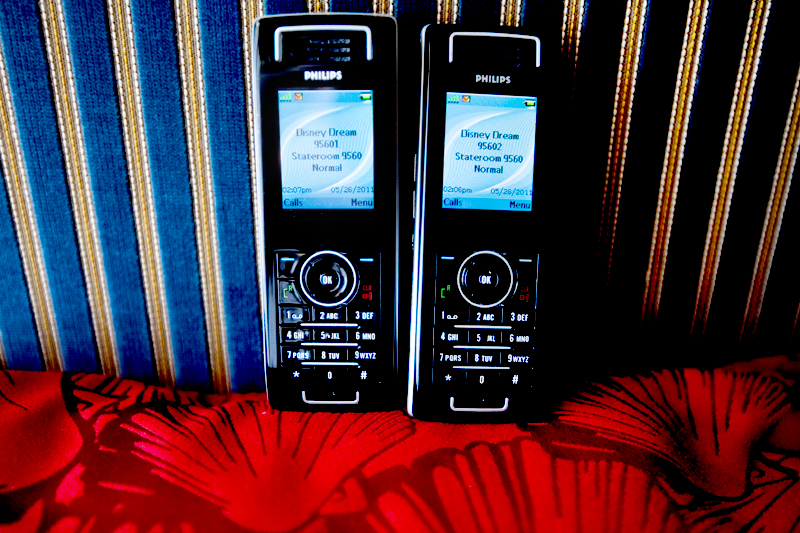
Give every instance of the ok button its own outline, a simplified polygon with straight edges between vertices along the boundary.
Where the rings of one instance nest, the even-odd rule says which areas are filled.
[[[329,273],[321,273],[319,276],[319,282],[320,286],[333,288],[339,285],[339,276],[334,270]]]
[[[500,277],[497,273],[490,270],[471,272],[469,277],[474,278],[467,281],[468,285],[473,286],[477,289],[494,289],[500,284]]]
[[[300,270],[300,282],[301,290],[309,301],[317,306],[328,307],[335,307],[346,303],[351,300],[358,286],[356,270],[352,263],[342,254],[334,251],[320,251],[310,256],[303,264]]]
[[[473,306],[481,308],[490,308],[502,303],[510,294],[514,286],[514,274],[507,260],[501,255],[492,251],[480,251],[472,254],[461,265],[457,278],[458,288],[465,300]]]

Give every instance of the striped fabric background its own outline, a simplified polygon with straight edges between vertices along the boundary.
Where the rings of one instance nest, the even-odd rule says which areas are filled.
[[[587,294],[613,317],[618,331],[761,343],[772,349],[797,349],[800,307],[798,198],[790,192],[800,140],[800,50],[793,25],[798,11],[791,0],[562,0],[499,0],[495,2],[440,0],[8,0],[0,4],[0,366],[13,369],[87,371],[209,391],[264,389],[253,214],[255,178],[249,73],[251,23],[262,14],[314,11],[378,12],[396,15],[401,32],[401,68],[415,69],[419,26],[431,22],[543,27],[558,39],[571,81],[572,109],[564,112],[571,133],[564,141],[563,181],[574,191],[564,202],[575,248],[587,259],[578,269]],[[401,86],[401,116],[416,116],[417,87]],[[412,143],[401,147],[401,180],[411,178]]]

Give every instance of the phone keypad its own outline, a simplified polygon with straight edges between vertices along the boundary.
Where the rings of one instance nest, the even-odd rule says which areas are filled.
[[[501,411],[506,409],[513,398],[530,386],[534,365],[536,297],[536,256],[528,257],[485,251],[445,254],[437,256],[435,308],[432,376],[435,386],[446,395],[454,410]]]
[[[348,254],[330,251],[307,253],[291,250],[275,252],[277,278],[275,284],[280,321],[278,342],[280,357],[279,364],[297,392],[307,404],[354,404],[359,398],[359,390],[370,386],[380,378],[379,366],[383,357],[379,335],[380,325],[380,254]]]

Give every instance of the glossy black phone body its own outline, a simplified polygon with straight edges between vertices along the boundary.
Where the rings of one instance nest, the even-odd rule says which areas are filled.
[[[411,332],[407,411],[415,417],[435,420],[500,422],[530,418],[543,368],[537,327],[539,270],[547,230],[542,226],[542,183],[550,179],[546,154],[550,148],[547,129],[554,117],[550,71],[543,44],[538,37],[520,32],[486,32],[454,27],[428,26],[422,32],[422,93],[417,168]],[[476,198],[483,193],[468,184],[486,172],[496,172],[499,186],[488,189],[496,198]],[[532,180],[524,178],[520,187],[505,188],[506,175],[520,170],[529,157],[533,157]],[[473,105],[500,106],[490,119],[471,119],[466,110]],[[448,172],[459,176],[458,187],[447,183]],[[517,118],[502,123],[504,113]]]
[[[270,405],[283,410],[383,410],[402,406],[398,375],[396,331],[397,279],[397,155],[396,22],[389,16],[347,14],[272,15],[256,21],[254,41],[254,101],[259,163],[259,243],[266,382]],[[335,176],[321,189],[291,184],[322,176]],[[370,160],[373,167],[373,183],[354,185],[364,173]],[[311,105],[298,115],[288,115],[291,105]],[[351,113],[363,113],[353,120]]]

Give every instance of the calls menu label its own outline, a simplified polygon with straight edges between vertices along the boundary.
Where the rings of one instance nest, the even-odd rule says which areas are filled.
[[[283,209],[372,209],[374,202],[374,145],[372,91],[337,90],[278,91],[279,104],[282,205]]]
[[[442,201],[443,208],[518,211],[531,211],[537,110],[537,97],[452,93],[447,93]]]

